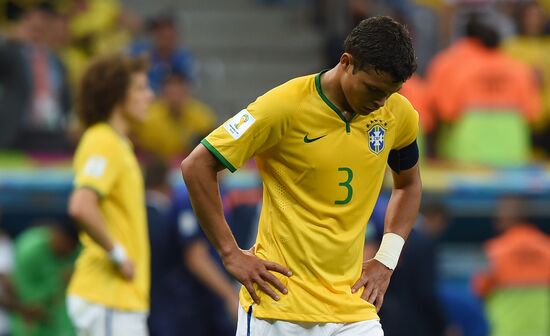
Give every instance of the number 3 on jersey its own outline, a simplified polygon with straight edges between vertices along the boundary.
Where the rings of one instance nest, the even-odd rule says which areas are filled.
[[[347,189],[347,197],[343,200],[336,200],[335,203],[337,205],[343,205],[347,204],[351,201],[353,194],[353,189],[350,183],[352,183],[351,182],[353,178],[353,172],[350,168],[346,167],[342,167],[338,168],[339,173],[340,172],[345,172],[347,175],[346,179],[344,182],[340,182],[338,185]]]

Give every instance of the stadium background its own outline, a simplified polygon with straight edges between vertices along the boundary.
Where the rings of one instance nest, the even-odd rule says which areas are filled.
[[[345,35],[358,19],[379,14],[391,15],[408,25],[414,37],[419,64],[418,75],[405,93],[421,113],[423,133],[422,173],[424,186],[423,205],[440,204],[447,210],[446,225],[437,250],[438,294],[454,335],[488,335],[491,331],[482,300],[472,290],[472,276],[488,265],[482,244],[499,234],[494,225],[495,211],[501,197],[512,195],[523,198],[525,213],[521,214],[546,233],[550,233],[550,180],[548,126],[550,78],[550,3],[546,1],[487,1],[426,1],[236,0],[231,1],[215,0],[126,0],[38,1],[2,1],[0,16],[2,42],[16,37],[21,13],[37,4],[56,20],[41,23],[46,42],[41,46],[61,61],[68,89],[74,93],[78,75],[93,57],[109,52],[134,52],[150,41],[156,28],[166,22],[175,24],[178,44],[189,58],[176,69],[191,84],[191,95],[212,108],[219,123],[238,111],[268,89],[296,76],[317,72],[332,65]],[[17,97],[12,79],[0,72],[0,228],[13,242],[24,231],[42,220],[66,221],[66,201],[71,188],[70,159],[79,132],[72,108],[74,101],[70,99],[63,118],[67,121],[47,130],[25,129],[28,142],[21,142],[17,130],[23,129],[14,115],[25,113],[25,102],[11,102],[10,98]],[[510,96],[509,92],[522,89],[513,87],[494,95],[462,101],[456,95],[468,96],[458,82],[451,91],[453,76],[485,64],[501,63],[503,57],[513,59],[532,71],[531,80],[536,92],[523,95],[524,102]],[[451,47],[464,36],[466,21],[476,20],[495,29],[503,39],[501,44],[488,61],[481,56],[478,65],[475,55],[454,59],[444,76],[445,84],[431,82],[432,69],[442,50]],[[243,206],[254,207],[259,200],[261,184],[252,164],[237,173],[223,175],[222,186],[226,210],[230,212]],[[245,247],[253,239],[254,225],[233,225],[239,244]],[[175,168],[170,178],[174,186],[182,184],[177,167],[189,146],[179,153],[162,156]],[[533,22],[538,14],[542,21],[539,31],[532,34],[524,29],[524,21]],[[438,98],[456,103],[448,108],[454,112],[452,118],[438,110]],[[472,76],[466,87],[483,87],[483,76]],[[245,211],[235,216],[243,216],[242,223],[254,222],[255,211]],[[151,153],[137,145],[142,161],[146,163]],[[521,15],[529,5],[535,14],[524,20]],[[10,63],[3,57],[0,71],[6,71]],[[380,214],[374,214],[372,224],[380,226]],[[384,187],[381,204],[391,191]],[[518,84],[502,79],[504,86]],[[550,325],[550,314],[544,322]],[[51,37],[53,31],[62,34]]]

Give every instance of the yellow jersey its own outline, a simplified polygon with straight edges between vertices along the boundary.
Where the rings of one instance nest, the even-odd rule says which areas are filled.
[[[253,308],[254,316],[261,318],[311,322],[352,322],[378,318],[375,307],[360,297],[363,292],[351,293],[351,287],[359,279],[362,269],[362,256],[366,226],[381,189],[390,150],[406,147],[415,141],[418,130],[418,114],[407,100],[399,94],[390,95],[385,105],[367,116],[353,115],[349,123],[338,108],[322,93],[320,74],[294,79],[266,93],[206,137],[202,142],[229,170],[234,171],[254,155],[263,183],[263,207],[260,217],[255,252],[258,257],[284,265],[294,273],[288,278],[275,274],[289,290],[276,302],[260,291],[261,304]],[[240,295],[241,304],[246,311],[254,303],[243,286]]]
[[[135,128],[138,141],[140,146],[165,158],[171,158],[185,154],[190,152],[200,139],[211,131],[215,126],[216,119],[214,114],[209,107],[197,100],[191,98],[181,107],[179,115],[172,116],[168,106],[161,101],[156,101],[150,108],[146,120]]]
[[[74,188],[89,188],[95,190],[100,196],[100,209],[106,224],[106,229],[113,240],[121,244],[126,250],[128,257],[135,263],[135,275],[133,281],[126,281],[120,274],[104,249],[97,244],[84,232],[79,235],[83,248],[78,260],[68,290],[69,295],[75,295],[91,302],[115,309],[133,311],[147,311],[149,306],[150,266],[150,258],[148,232],[147,228],[143,178],[131,144],[126,138],[120,135],[107,123],[99,123],[86,130],[78,146],[74,159]]]

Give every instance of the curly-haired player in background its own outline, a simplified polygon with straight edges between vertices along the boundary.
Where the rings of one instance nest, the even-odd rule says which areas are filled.
[[[142,336],[148,334],[146,320],[149,305],[150,259],[143,178],[131,144],[127,136],[131,122],[143,121],[153,97],[147,81],[147,65],[143,59],[134,59],[122,56],[111,56],[98,60],[89,67],[83,78],[79,98],[79,115],[86,129],[77,149],[74,159],[74,188],[69,203],[69,214],[79,222],[82,230],[81,239],[83,249],[78,259],[68,290],[68,311],[79,335],[101,336],[114,335]]]

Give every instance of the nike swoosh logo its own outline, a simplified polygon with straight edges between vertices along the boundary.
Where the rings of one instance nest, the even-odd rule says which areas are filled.
[[[326,136],[326,135],[321,136],[316,138],[310,139],[308,138],[308,134],[306,134],[303,139],[305,143],[310,143],[318,140]]]

